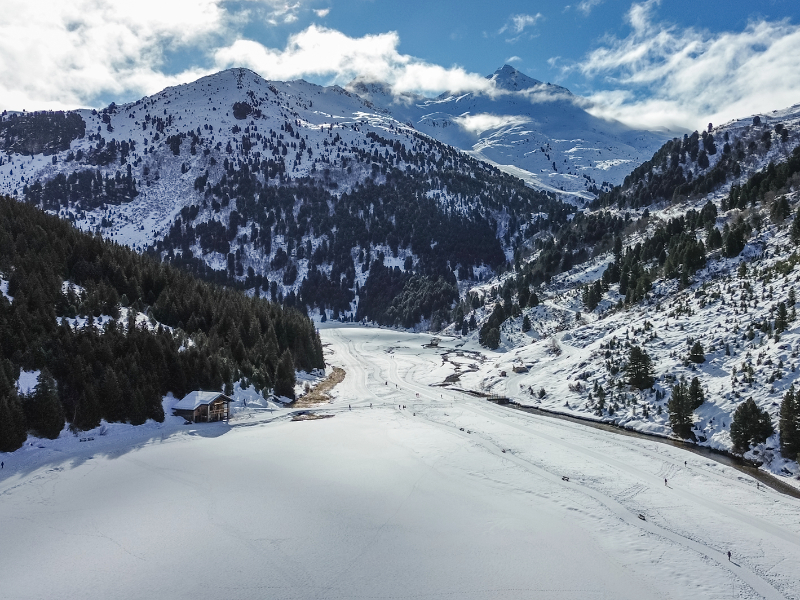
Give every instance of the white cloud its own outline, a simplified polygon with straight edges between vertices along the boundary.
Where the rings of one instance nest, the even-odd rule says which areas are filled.
[[[252,40],[239,40],[215,52],[216,67],[244,66],[252,69],[268,79],[287,80],[305,77],[321,78],[328,82],[344,85],[356,77],[369,81],[386,82],[397,93],[413,91],[423,93],[475,91],[493,92],[492,83],[481,75],[469,73],[458,66],[447,68],[425,62],[408,55],[400,54],[397,49],[400,40],[396,31],[354,38],[332,29],[312,25],[304,30],[291,36],[283,49],[270,48]]]
[[[247,66],[272,79],[310,78],[329,83],[345,84],[356,76],[386,82],[398,92],[493,91],[492,84],[478,74],[472,74],[457,66],[446,68],[399,53],[399,36],[394,32],[352,38],[332,29],[313,26],[291,36],[284,48],[272,48],[240,37],[237,32],[254,19],[279,23],[295,21],[303,4],[269,0],[238,3],[236,13],[222,0],[141,0],[133,4],[111,0],[5,0],[0,20],[0,109],[52,109],[96,106],[103,99],[125,100],[156,92],[168,86],[191,81],[216,70],[233,66]],[[167,72],[167,56],[175,51],[196,56],[194,65],[179,72]]]
[[[526,27],[535,25],[535,24],[544,17],[540,12],[535,15],[524,14],[512,15],[509,20],[497,33],[502,34],[508,31],[514,34],[521,34]]]
[[[584,0],[577,5],[577,9],[587,16],[589,15],[594,7],[602,4],[605,0]]]
[[[331,8],[326,8],[324,9],[320,9],[314,10],[314,12],[318,17],[323,18],[327,16],[330,12]]]
[[[523,60],[518,56],[515,55],[510,57],[505,60],[505,63],[508,64],[512,62],[520,62]]]
[[[656,22],[654,16],[657,0],[632,5],[627,17],[632,32],[624,39],[610,38],[600,47],[589,53],[583,61],[566,67],[565,71],[579,72],[590,78],[601,78],[614,91],[602,91],[589,95],[594,104],[590,111],[598,115],[618,119],[637,126],[697,128],[709,122],[720,123],[759,112],[788,107],[800,101],[800,71],[796,66],[796,57],[800,55],[800,27],[787,21],[753,21],[741,32],[713,33]]]
[[[479,135],[485,131],[500,128],[525,124],[531,121],[530,117],[513,115],[496,115],[488,113],[472,114],[467,113],[453,119],[456,123],[464,129],[472,133]]]
[[[190,70],[179,75],[167,75],[160,71],[166,51],[202,45],[211,37],[226,29],[227,17],[218,0],[172,0],[167,3],[155,0],[141,0],[134,3],[109,0],[5,0],[0,19],[0,107],[38,109],[82,106],[104,93],[118,95],[147,90],[152,91],[205,74],[200,70]]]

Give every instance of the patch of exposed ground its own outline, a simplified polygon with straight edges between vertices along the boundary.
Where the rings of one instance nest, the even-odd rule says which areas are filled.
[[[344,380],[346,374],[344,370],[338,367],[334,367],[332,373],[321,382],[314,387],[310,392],[302,396],[295,401],[291,406],[298,408],[310,407],[329,402],[331,398],[328,393],[336,385]]]
[[[326,414],[306,413],[301,414],[297,414],[292,416],[292,421],[304,421],[324,419],[331,418],[335,415],[331,414]]]

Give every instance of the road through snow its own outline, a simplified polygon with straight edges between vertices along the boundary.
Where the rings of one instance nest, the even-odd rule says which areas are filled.
[[[347,370],[332,403],[319,409],[335,418],[300,422],[283,419],[208,427],[209,435],[188,434],[181,425],[141,446],[48,462],[36,468],[0,473],[0,595],[4,598],[290,598],[315,599],[526,598],[549,599],[626,598],[800,598],[800,501],[761,488],[735,470],[677,448],[611,434],[567,422],[514,412],[431,385],[442,383],[442,349],[422,348],[427,336],[352,326],[331,326],[321,330],[331,363]]]

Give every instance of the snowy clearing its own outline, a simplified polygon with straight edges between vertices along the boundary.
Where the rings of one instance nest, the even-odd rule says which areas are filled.
[[[0,472],[0,520],[4,523],[0,567],[4,598],[111,596],[117,598],[634,598],[800,598],[800,502],[761,487],[735,470],[677,448],[603,432],[567,422],[518,413],[430,385],[441,370],[441,350],[421,347],[430,337],[380,329],[330,325],[321,331],[333,364],[348,372],[324,410],[335,418],[291,422],[287,411],[274,421],[246,419],[183,428],[167,423],[133,448],[128,440],[92,453],[91,443],[79,445],[81,454],[50,453],[45,463],[14,464],[18,454],[4,455],[5,469]]]

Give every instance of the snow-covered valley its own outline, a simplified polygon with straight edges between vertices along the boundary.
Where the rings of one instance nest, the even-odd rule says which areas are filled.
[[[334,390],[334,400],[316,410],[335,417],[294,423],[287,408],[257,417],[245,412],[229,424],[186,425],[174,418],[139,429],[138,441],[112,435],[59,452],[32,449],[10,454],[0,475],[0,520],[4,523],[0,570],[4,597],[229,598],[436,598],[800,598],[796,574],[800,556],[800,502],[766,488],[732,468],[657,442],[624,437],[565,422],[522,414],[441,387],[442,353],[457,342],[444,340],[439,348],[422,348],[431,337],[375,328],[332,325],[321,330],[330,364],[344,368],[348,375]]]

